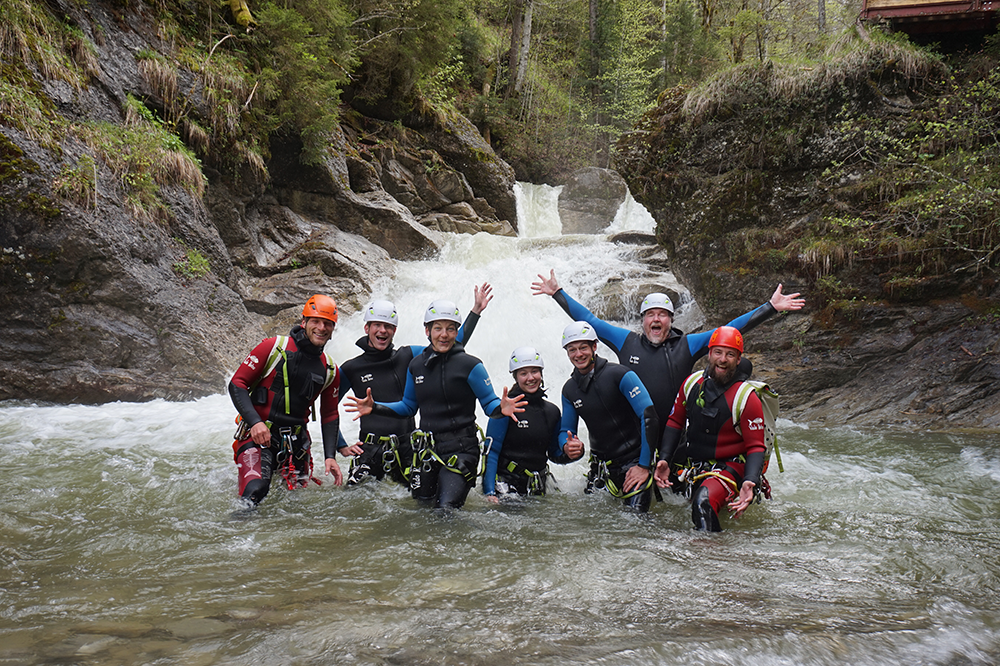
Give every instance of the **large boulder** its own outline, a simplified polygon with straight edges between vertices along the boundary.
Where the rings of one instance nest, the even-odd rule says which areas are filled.
[[[574,172],[559,195],[558,206],[563,234],[588,234],[599,233],[609,226],[628,193],[628,189],[622,177],[613,170],[591,167]]]

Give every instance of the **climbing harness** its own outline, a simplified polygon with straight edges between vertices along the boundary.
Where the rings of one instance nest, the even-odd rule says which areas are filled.
[[[322,486],[322,481],[313,475],[313,462],[310,448],[305,448],[299,458],[299,463],[297,467],[292,444],[293,438],[301,433],[302,425],[292,427],[282,427],[278,428],[279,444],[275,457],[279,471],[289,490],[301,489],[307,486],[310,479],[318,485]]]
[[[373,433],[368,433],[362,445],[368,447],[378,445],[375,461],[380,465],[385,476],[390,474],[394,468],[400,471],[405,481],[409,483],[411,467],[404,467],[401,458],[397,435],[377,436]],[[351,484],[361,483],[370,473],[370,467],[364,463],[357,463],[357,458],[352,458],[348,476]]]
[[[547,464],[544,469],[537,471],[530,470],[514,461],[510,461],[502,468],[506,471],[512,474],[525,476],[527,479],[527,495],[545,496],[546,488],[546,479],[550,474]]]
[[[605,489],[613,496],[620,499],[629,499],[650,489],[653,485],[653,477],[651,473],[645,483],[626,493],[614,481],[608,468],[608,462],[591,456],[586,492],[591,493],[596,489]]]
[[[434,462],[438,463],[447,470],[461,476],[470,484],[474,484],[477,477],[483,474],[485,463],[485,458],[483,454],[484,440],[482,429],[477,425],[477,441],[480,453],[478,466],[472,469],[463,469],[462,461],[457,454],[453,454],[446,460],[436,451],[434,435],[430,432],[414,431],[411,436],[411,443],[413,451],[412,464],[410,470],[410,486],[413,491],[420,488],[420,475],[416,472],[428,473],[432,471]]]

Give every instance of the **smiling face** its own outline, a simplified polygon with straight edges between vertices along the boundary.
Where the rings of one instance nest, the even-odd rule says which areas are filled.
[[[672,324],[672,315],[668,310],[661,308],[652,308],[643,313],[642,327],[645,337],[652,343],[657,345],[663,343],[669,335]]]
[[[728,385],[732,380],[735,374],[741,358],[741,353],[736,349],[729,347],[717,346],[709,349],[708,360],[710,371],[710,375],[715,382],[721,386]]]
[[[396,331],[396,326],[378,321],[366,322],[364,329],[371,347],[379,351],[383,351],[391,345]]]
[[[453,347],[457,338],[458,326],[455,322],[444,320],[436,320],[425,326],[425,331],[433,350],[438,353],[445,353]]]
[[[597,343],[583,340],[570,343],[565,348],[569,359],[575,368],[581,373],[588,373],[593,366]]]
[[[309,317],[302,320],[302,326],[305,331],[308,340],[317,347],[322,348],[331,337],[335,326],[334,322],[329,320],[317,317]]]
[[[538,367],[524,367],[516,370],[513,374],[514,379],[518,386],[523,390],[525,394],[532,394],[538,391],[542,385],[542,369]]]

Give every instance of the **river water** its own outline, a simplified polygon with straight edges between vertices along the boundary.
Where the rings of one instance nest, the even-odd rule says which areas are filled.
[[[560,492],[494,507],[474,491],[463,511],[446,516],[418,507],[402,489],[385,483],[346,489],[326,485],[292,493],[276,486],[257,512],[238,515],[230,445],[234,410],[222,393],[192,402],[90,406],[0,405],[0,447],[5,473],[0,508],[0,665],[12,664],[867,664],[1000,664],[1000,449],[984,435],[819,429],[778,421],[785,473],[770,472],[775,499],[751,508],[738,523],[724,518],[725,533],[705,535],[691,530],[688,506],[669,496],[644,517],[627,513],[610,496],[583,494],[583,463],[554,468]],[[549,298],[529,295],[534,275],[554,267],[570,293],[584,298],[610,277],[642,275],[630,248],[613,246],[602,237],[559,238],[551,188],[523,186],[522,239],[455,236],[439,261],[403,264],[381,295],[394,299],[402,317],[397,342],[420,343],[420,314],[433,297],[451,297],[465,313],[472,302],[472,285],[489,278],[497,293],[467,349],[484,360],[497,388],[507,381],[506,359],[513,347],[532,343],[542,351],[553,398],[570,371],[557,340],[567,318]],[[362,324],[354,317],[342,320],[328,349],[340,360],[355,355]],[[696,305],[688,304],[681,320],[691,329],[702,324]],[[617,228],[644,227],[649,220],[638,214],[614,222]]]

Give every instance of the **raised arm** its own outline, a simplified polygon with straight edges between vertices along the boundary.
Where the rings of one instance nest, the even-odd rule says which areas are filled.
[[[745,334],[778,312],[798,310],[804,306],[806,300],[801,298],[799,293],[789,294],[782,294],[782,286],[780,282],[770,300],[766,303],[738,317],[727,324],[739,330]],[[707,353],[707,346],[714,329],[708,331],[694,334],[688,334],[687,339],[692,357],[697,358]]]
[[[618,353],[630,331],[624,328],[618,327],[603,321],[591,312],[587,308],[570,297],[559,285],[553,269],[547,279],[542,274],[538,275],[539,280],[532,284],[533,295],[550,295],[570,317],[577,321],[585,321],[593,326],[600,340]]]

